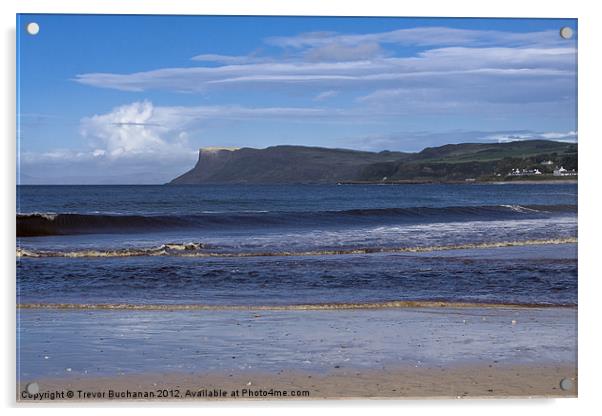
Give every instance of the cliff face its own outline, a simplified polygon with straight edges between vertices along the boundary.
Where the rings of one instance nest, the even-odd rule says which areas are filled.
[[[394,152],[385,152],[377,153],[348,150],[298,146],[275,146],[264,149],[243,148],[234,150],[216,149],[201,149],[198,161],[194,168],[170,182],[172,184],[214,184],[237,183],[262,184],[293,183],[334,183],[342,181],[351,181],[360,179],[365,168],[373,164],[396,162],[405,157],[406,153]]]
[[[232,151],[223,149],[211,150],[204,150],[202,148],[199,152],[199,158],[194,168],[186,173],[171,181],[171,183],[182,184],[208,183],[215,174],[223,171],[226,166],[234,159],[233,154],[236,150]]]

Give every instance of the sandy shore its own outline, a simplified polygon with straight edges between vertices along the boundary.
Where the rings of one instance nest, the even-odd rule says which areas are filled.
[[[342,369],[323,374],[289,371],[282,371],[276,374],[259,373],[239,374],[151,374],[136,376],[42,380],[38,382],[40,395],[32,396],[19,392],[19,401],[51,401],[50,396],[44,397],[44,392],[54,393],[57,400],[89,401],[102,400],[240,400],[260,399],[264,400],[346,398],[389,398],[394,399],[434,397],[440,398],[503,397],[577,397],[577,375],[574,367],[554,365],[525,365],[515,366],[499,365],[493,362],[489,365],[416,368],[400,368],[377,370]],[[560,380],[571,379],[572,387],[564,391],[560,386]],[[27,386],[21,386],[20,391],[26,390]]]
[[[207,394],[215,388],[226,393],[218,399],[289,399],[296,391],[307,391],[302,399],[370,397],[410,398],[427,397],[575,396],[577,372],[576,327],[577,310],[573,308],[478,308],[391,308],[376,310],[292,311],[158,311],[57,310],[29,309],[18,312],[21,326],[17,392],[19,401],[52,400],[50,395],[34,396],[21,395],[29,383],[36,382],[41,393],[56,392],[56,400],[131,400],[135,399],[212,400]],[[287,391],[287,396],[273,395],[245,396],[242,389]],[[152,392],[155,397],[123,396],[111,397],[109,391]],[[565,378],[573,380],[572,389],[560,390],[560,381]],[[78,390],[98,394],[85,397],[79,395]],[[158,397],[166,389],[168,398]],[[174,388],[180,397],[172,397]],[[239,396],[230,396],[237,389]],[[71,390],[73,397],[65,396]]]

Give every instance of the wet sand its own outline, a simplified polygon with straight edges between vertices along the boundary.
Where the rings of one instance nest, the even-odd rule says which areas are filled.
[[[492,362],[488,365],[441,366],[425,368],[412,367],[371,370],[347,368],[334,370],[326,374],[292,371],[282,371],[275,374],[266,373],[202,374],[151,374],[114,377],[41,380],[37,382],[41,392],[57,392],[65,395],[56,400],[88,401],[103,400],[170,400],[174,401],[191,400],[303,400],[337,398],[377,398],[400,399],[423,398],[573,397],[577,396],[577,375],[574,367],[558,365],[527,365],[507,366]],[[48,397],[23,395],[19,400],[28,401],[51,401]],[[566,391],[560,387],[561,379],[570,379],[572,385]],[[68,398],[68,392],[72,392],[73,398]]]
[[[392,308],[376,310],[284,311],[158,311],[19,309],[20,333],[18,400],[29,401],[41,398],[20,396],[29,382],[37,382],[41,392],[73,391],[74,398],[58,397],[59,400],[110,400],[108,391],[152,392],[177,389],[181,397],[149,397],[154,400],[215,400],[211,397],[186,396],[185,392],[218,389],[228,392],[220,400],[246,398],[275,399],[292,398],[291,391],[309,391],[302,399],[369,397],[411,398],[416,397],[473,397],[528,396],[559,397],[576,395],[577,359],[576,308]],[[288,390],[288,396],[230,397],[231,390]],[[106,393],[104,397],[78,398],[77,390]],[[574,379],[572,388],[566,391],[559,389],[562,378]],[[118,400],[132,400],[140,397],[120,396]]]

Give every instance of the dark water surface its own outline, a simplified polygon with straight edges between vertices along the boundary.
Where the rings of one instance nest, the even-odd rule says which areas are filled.
[[[18,303],[48,303],[262,305],[320,304],[398,300],[433,300],[544,304],[576,304],[577,282],[576,238],[577,234],[577,186],[573,184],[526,185],[402,185],[398,186],[318,185],[244,186],[22,186],[18,187]]]

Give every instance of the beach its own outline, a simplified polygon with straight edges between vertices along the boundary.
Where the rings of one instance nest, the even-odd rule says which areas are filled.
[[[574,381],[578,378],[573,366],[523,365],[519,366],[469,366],[446,368],[397,368],[375,371],[356,370],[340,371],[336,370],[327,375],[296,372],[283,372],[279,374],[257,373],[241,375],[205,374],[200,375],[162,374],[153,374],[107,378],[90,378],[71,380],[43,380],[38,383],[42,394],[48,392],[48,397],[30,396],[20,392],[17,400],[28,401],[50,402],[57,400],[79,401],[130,400],[210,401],[218,400],[291,400],[380,398],[395,399],[432,398],[447,399],[478,398],[543,398],[576,397],[577,391],[575,387],[565,391],[560,386],[559,380],[568,378]],[[65,392],[65,397],[49,396],[57,392]],[[67,391],[73,391],[73,398],[67,398]]]
[[[293,392],[304,391],[302,399],[366,397],[406,398],[419,397],[576,397],[576,308],[457,308],[442,308],[385,308],[377,310],[294,311],[107,311],[20,310],[21,334],[19,400],[40,400],[44,398],[22,395],[29,383],[38,382],[40,393],[62,391],[106,392],[104,396],[63,398],[70,400],[109,400],[109,391],[156,393],[161,390],[178,390],[178,397],[145,397],[154,399],[191,400],[238,399],[246,397],[207,396],[209,391],[255,390],[289,392],[287,396],[273,395],[245,398],[282,399],[300,398]],[[573,388],[565,391],[560,388],[561,379],[573,380]],[[130,396],[113,399],[141,399]],[[185,393],[205,391],[195,395]]]

